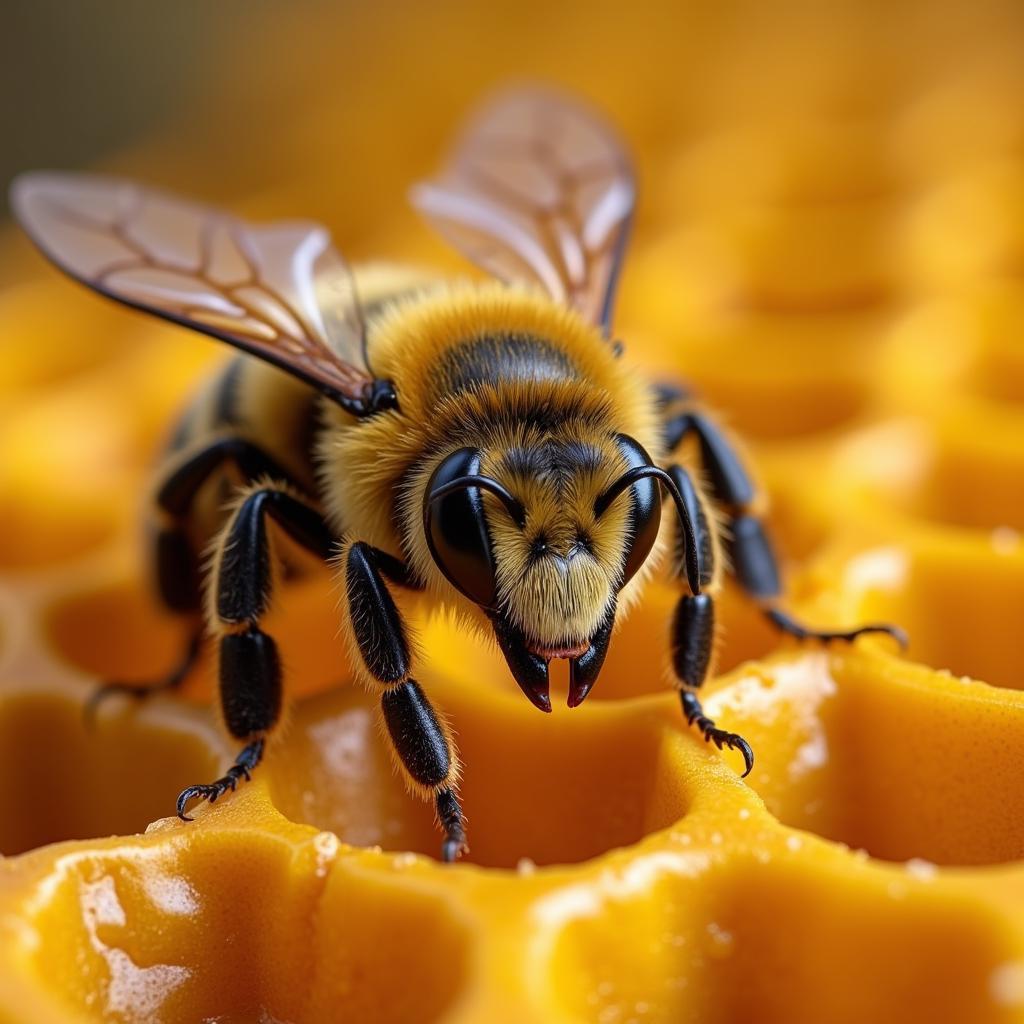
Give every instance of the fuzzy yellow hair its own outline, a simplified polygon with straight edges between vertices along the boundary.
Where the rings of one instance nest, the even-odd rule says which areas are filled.
[[[408,560],[429,594],[479,624],[483,621],[478,608],[458,594],[436,566],[424,539],[422,520],[423,497],[430,476],[446,455],[466,445],[486,452],[484,469],[514,487],[528,510],[527,530],[521,536],[488,495],[484,500],[499,562],[499,594],[512,620],[533,637],[558,642],[592,631],[617,589],[629,501],[618,501],[597,524],[592,516],[593,498],[626,468],[612,438],[619,432],[636,439],[657,461],[661,445],[651,394],[639,376],[615,357],[606,340],[578,314],[523,286],[425,282],[423,289],[384,308],[372,323],[370,354],[374,373],[395,382],[400,408],[358,423],[337,407],[324,408],[327,425],[318,451],[322,490],[333,526],[339,531]],[[569,376],[550,380],[497,380],[454,391],[444,366],[458,365],[458,349],[488,336],[540,339],[573,369]],[[593,469],[558,487],[550,480],[524,477],[502,461],[509,450],[558,441],[590,444],[601,457]],[[578,527],[589,536],[590,555],[574,560],[571,576],[563,578],[542,562],[528,567],[528,539],[545,530],[556,551]],[[648,573],[647,565],[621,595],[627,605]],[[537,413],[549,423],[528,420]],[[657,562],[658,548],[647,563]]]

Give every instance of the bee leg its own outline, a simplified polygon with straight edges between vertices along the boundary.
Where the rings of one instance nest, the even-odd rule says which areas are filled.
[[[189,637],[176,665],[162,677],[145,682],[109,681],[97,687],[86,702],[84,713],[86,724],[91,725],[94,721],[100,705],[110,697],[121,695],[140,701],[156,693],[174,690],[181,685],[198,660],[201,651],[203,632],[200,620],[201,591],[199,560],[182,523],[163,526],[156,532],[154,558],[158,596],[165,607],[190,623]]]
[[[777,562],[770,542],[759,519],[751,515],[742,514],[730,519],[731,540],[729,546],[733,574],[745,592],[760,603],[765,617],[779,630],[800,640],[851,642],[863,635],[881,633],[892,637],[904,649],[908,642],[906,634],[900,627],[885,623],[870,623],[848,630],[821,630],[806,626],[775,605],[781,593]]]
[[[686,401],[691,397],[690,392],[684,387],[672,382],[662,381],[653,383],[653,391],[658,412],[664,414],[679,403]]]
[[[228,790],[235,791],[239,780],[251,781],[251,773],[258,765],[262,759],[265,742],[264,737],[259,737],[244,747],[224,776],[212,783],[189,786],[179,794],[176,805],[177,816],[183,821],[188,822],[195,820],[185,812],[189,803],[194,799],[204,800],[212,804]]]
[[[346,623],[372,685],[381,689],[381,710],[394,751],[411,787],[425,795],[433,794],[438,817],[445,836],[442,846],[442,861],[451,862],[467,851],[464,816],[456,793],[459,765],[451,735],[444,718],[438,715],[416,680],[411,677],[411,651],[405,625],[384,578],[401,585],[412,584],[404,565],[388,554],[362,542],[354,542],[343,553],[347,614]]]
[[[687,434],[689,427],[689,407],[693,396],[686,388],[670,383],[659,383],[654,386],[655,403],[657,412],[662,422],[662,434],[666,452],[673,453]]]
[[[250,481],[263,477],[291,482],[289,476],[275,460],[257,445],[243,438],[229,435],[215,439],[199,448],[188,452],[178,459],[165,475],[156,492],[155,499],[158,509],[175,523],[181,523],[188,515],[199,490],[215,471],[229,464],[237,468],[243,480]]]
[[[272,594],[273,562],[267,523],[269,518],[292,539],[326,561],[333,552],[334,536],[320,513],[280,484],[261,484],[243,491],[236,507],[222,531],[215,551],[210,582],[210,619],[221,634],[219,645],[219,687],[224,721],[231,735],[246,743],[231,769],[214,783],[188,787],[178,796],[177,811],[182,820],[190,820],[185,808],[195,798],[214,802],[224,791],[235,789],[240,779],[248,779],[263,756],[266,737],[279,718],[282,702],[282,673],[275,641],[260,629],[260,621],[269,609]]]
[[[740,751],[745,763],[744,777],[752,770],[754,758],[750,745],[739,735],[720,728],[704,712],[696,692],[703,684],[709,672],[714,647],[715,617],[714,595],[721,587],[717,553],[707,511],[700,493],[683,467],[674,464],[667,471],[678,489],[687,513],[686,517],[680,516],[680,531],[676,556],[677,575],[684,581],[689,578],[684,568],[687,542],[693,540],[697,556],[697,592],[682,595],[673,616],[671,646],[673,667],[680,686],[679,690],[682,710],[688,724],[697,726],[706,742],[712,742],[721,750],[723,746]],[[692,537],[686,538],[686,531],[692,531]]]
[[[203,631],[199,621],[202,594],[200,561],[185,527],[196,495],[213,472],[227,464],[234,464],[243,478],[249,480],[262,476],[280,479],[285,475],[278,465],[257,446],[241,438],[229,436],[219,438],[181,457],[165,475],[156,492],[155,503],[163,521],[156,533],[154,545],[155,575],[159,599],[167,609],[190,620],[191,628],[189,638],[178,662],[164,677],[148,682],[111,681],[98,687],[91,695],[84,710],[87,723],[93,721],[100,705],[111,696],[122,695],[141,700],[155,693],[173,690],[180,686],[198,660],[201,651]]]
[[[714,496],[727,515],[730,539],[728,545],[732,574],[746,594],[758,603],[767,619],[778,629],[801,640],[808,639],[826,642],[836,640],[849,642],[864,634],[881,633],[891,636],[903,647],[907,642],[906,635],[900,628],[890,624],[874,623],[843,631],[818,630],[804,625],[777,607],[781,586],[776,558],[770,541],[759,518],[750,511],[756,496],[753,485],[738,455],[721,430],[706,415],[690,412],[677,417],[681,438],[691,433],[697,436],[702,460]]]
[[[122,695],[140,701],[161,691],[172,691],[178,688],[198,661],[202,648],[203,630],[198,626],[193,629],[184,652],[178,663],[163,679],[140,683],[133,683],[122,681],[109,682],[96,688],[86,702],[84,713],[87,724],[92,724],[101,703],[111,696]]]

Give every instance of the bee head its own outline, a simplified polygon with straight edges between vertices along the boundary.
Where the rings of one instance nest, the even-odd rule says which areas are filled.
[[[599,440],[564,437],[509,444],[495,450],[460,448],[443,459],[431,476],[424,495],[424,529],[431,556],[449,583],[488,614],[500,647],[517,682],[536,707],[550,712],[548,669],[551,659],[562,658],[570,662],[569,707],[577,706],[589,693],[602,667],[614,622],[618,593],[642,567],[655,544],[659,530],[661,501],[657,479],[636,475],[652,464],[641,444],[622,434]]]

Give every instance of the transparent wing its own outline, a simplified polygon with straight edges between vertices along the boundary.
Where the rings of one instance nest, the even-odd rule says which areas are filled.
[[[610,128],[586,108],[558,94],[541,90],[522,90],[500,95],[471,122],[450,163],[436,181],[418,185],[412,192],[412,202],[452,244],[479,265],[503,280],[524,280],[539,284],[555,299],[576,307],[592,322],[608,327],[616,279],[635,199],[635,181],[627,153]]]
[[[18,177],[11,190],[12,207],[19,222],[44,253],[65,272],[111,298],[213,336],[283,368],[329,394],[360,400],[372,377],[366,364],[365,337],[349,269],[332,244],[327,229],[312,223],[288,222],[252,226],[220,211],[123,180],[76,173],[36,172]]]

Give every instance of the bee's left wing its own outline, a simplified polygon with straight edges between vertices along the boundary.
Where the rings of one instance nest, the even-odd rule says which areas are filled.
[[[66,273],[112,299],[218,338],[299,377],[353,411],[363,411],[376,389],[366,360],[365,331],[349,268],[332,244],[327,229],[315,224],[289,221],[252,226],[219,210],[123,180],[79,173],[35,172],[19,176],[11,190],[12,206],[17,219],[43,252]]]
[[[412,202],[444,236],[473,261],[503,280],[524,280],[541,285],[554,299],[576,307],[590,321],[608,330],[616,281],[635,200],[635,182],[628,154],[610,128],[586,108],[558,94],[537,88],[501,94],[472,121],[449,165],[437,181],[421,184],[412,191]]]

